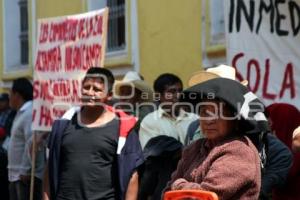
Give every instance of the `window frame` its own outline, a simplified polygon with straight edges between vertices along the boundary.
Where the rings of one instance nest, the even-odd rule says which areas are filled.
[[[121,66],[132,66],[134,65],[132,59],[132,41],[131,14],[131,10],[132,0],[125,0],[125,48],[121,50],[112,51],[110,52],[106,51],[104,66],[110,68],[117,68]],[[85,1],[87,2],[87,11],[91,11],[92,10],[89,5],[89,1]],[[107,2],[106,5],[107,7]]]
[[[212,25],[211,18],[211,11],[210,13],[211,8],[210,3],[212,1],[208,0],[205,0],[205,6],[204,10],[205,14],[205,26],[206,32],[205,30],[206,38],[206,42],[205,40],[206,46],[206,50],[205,48],[206,53],[209,58],[222,57],[226,57],[226,28],[225,26],[224,37],[224,43],[211,44],[212,37],[211,32],[211,23]],[[223,3],[225,2],[223,1],[219,1]],[[224,17],[224,22],[225,20],[225,15]]]
[[[108,21],[109,19],[108,26],[111,25],[113,26],[111,28],[115,28],[115,26],[118,31],[119,29],[118,25],[118,20],[115,20],[119,17],[118,14],[118,9],[119,9],[125,13],[122,13],[122,17],[124,17],[124,27],[122,27],[122,29],[124,28],[123,39],[122,37],[124,44],[122,45],[118,45],[118,44],[114,47],[109,48],[109,43],[112,42],[113,44],[114,40],[107,40],[107,50],[108,54],[110,52],[121,51],[125,49],[126,47],[126,36],[127,34],[125,29],[126,27],[126,4],[125,0],[121,0],[125,2],[124,3],[123,5],[117,5],[118,7],[111,8],[108,6],[110,11]],[[115,18],[114,25],[110,20],[110,19],[113,20],[112,16]],[[119,33],[116,34],[118,35],[111,35],[119,39]],[[107,4],[108,4],[109,1],[119,1],[117,0],[106,0]],[[110,27],[108,27],[108,36],[110,35]],[[112,13],[114,9],[114,12],[116,13],[112,14]],[[114,33],[114,31],[111,32]],[[115,15],[117,16],[114,16]]]
[[[29,30],[29,26],[28,7],[28,0],[19,0],[18,2],[19,6],[20,16],[20,32],[19,36],[20,48],[20,64],[23,65],[28,65],[29,63],[29,33],[28,35]],[[22,7],[25,8],[25,9],[27,13],[27,19],[23,21],[21,20],[23,19],[22,12]],[[27,52],[24,52],[24,47],[23,45],[27,46]],[[24,42],[26,43],[23,43]]]
[[[10,81],[15,79],[16,78],[21,77],[25,77],[32,78],[32,70],[30,67],[31,60],[30,56],[31,49],[30,51],[31,45],[31,39],[30,35],[31,31],[30,30],[33,22],[32,18],[33,14],[29,11],[32,11],[31,5],[32,7],[32,1],[36,1],[34,0],[19,0],[16,2],[18,5],[18,10],[16,9],[21,15],[19,2],[23,3],[26,2],[27,6],[27,16],[28,14],[27,22],[28,30],[26,31],[28,43],[28,55],[27,57],[28,63],[24,64],[21,63],[21,54],[20,52],[19,63],[17,64],[8,66],[7,61],[7,51],[6,47],[7,41],[7,34],[10,34],[5,31],[5,28],[7,23],[5,5],[5,1],[2,1],[1,5],[2,11],[2,44],[2,63],[3,63],[0,69],[1,79],[4,81]],[[20,16],[19,21],[19,27],[20,25],[19,35],[18,39],[20,44],[20,49],[19,49],[21,52],[21,25]]]

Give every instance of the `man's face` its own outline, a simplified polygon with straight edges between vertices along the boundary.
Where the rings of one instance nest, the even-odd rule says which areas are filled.
[[[133,104],[138,103],[139,99],[140,95],[141,97],[141,92],[135,88],[130,85],[124,85],[120,87],[120,102],[132,103]]]
[[[183,89],[182,85],[179,83],[174,83],[176,84],[166,86],[164,91],[162,95],[161,94],[161,98],[160,102],[163,103],[168,103],[173,104],[178,102],[180,95]]]
[[[0,100],[0,111],[3,110],[7,109],[9,106],[9,102],[5,100]]]
[[[10,92],[9,105],[11,108],[17,110],[18,108],[18,93],[11,90]]]
[[[135,88],[131,85],[122,85],[120,88],[120,100],[118,104],[118,108],[123,109],[126,113],[130,114],[135,112],[135,109],[138,103],[140,103],[141,93],[138,89]]]
[[[82,102],[84,105],[91,106],[96,106],[107,102],[111,97],[111,92],[108,92],[108,86],[104,84],[104,83],[101,78],[87,78],[83,81],[82,86]]]
[[[179,107],[178,106],[174,107],[174,104],[178,102],[183,89],[182,90],[182,85],[179,83],[174,83],[176,84],[166,86],[164,91],[161,95],[160,100],[161,105],[164,110],[169,113],[173,113],[174,111],[178,111],[179,109]]]

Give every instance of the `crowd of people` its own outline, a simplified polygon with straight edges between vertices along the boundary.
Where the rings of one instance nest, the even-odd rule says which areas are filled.
[[[81,86],[81,103],[71,108],[60,118],[54,121],[51,132],[32,132],[32,117],[33,89],[31,82],[25,78],[14,79],[9,95],[3,92],[0,96],[0,198],[4,200],[28,200],[31,194],[33,200],[94,200],[98,199],[113,200],[162,200],[165,192],[177,190],[200,190],[214,192],[220,200],[238,199],[243,200],[260,200],[280,199],[295,200],[300,199],[300,191],[296,189],[300,181],[300,127],[300,112],[296,107],[283,103],[275,103],[266,107],[247,87],[247,81],[240,82],[235,79],[235,69],[226,65],[221,65],[191,74],[187,89],[183,89],[184,84],[176,74],[165,73],[158,76],[152,88],[138,72],[130,71],[118,82],[110,70],[98,67],[91,67],[86,73]],[[33,148],[33,139],[37,147]]]

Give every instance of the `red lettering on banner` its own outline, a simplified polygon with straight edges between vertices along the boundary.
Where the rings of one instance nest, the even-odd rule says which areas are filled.
[[[33,83],[33,99],[37,99],[39,95],[39,81],[35,80]]]
[[[81,81],[73,79],[75,80],[52,80],[44,81],[38,80],[34,81],[33,86],[33,98],[36,99],[40,99],[44,101],[48,101],[52,103],[56,100],[60,100],[66,102],[80,102],[80,95],[79,91],[80,87],[80,82]]]
[[[50,111],[49,109],[43,106],[40,107],[40,112],[39,125],[42,126],[50,126],[53,122]]]
[[[71,91],[69,81],[67,80],[58,80],[54,82],[51,88],[52,88],[53,94],[56,97],[67,97],[73,94],[70,94]]]
[[[36,99],[41,99],[45,101],[50,101],[52,104],[53,100],[53,97],[50,92],[50,85],[52,81],[51,80],[49,81],[35,80],[33,86],[33,98]]]
[[[251,91],[256,92],[257,92],[261,82],[260,80],[261,78],[261,68],[263,67],[265,68],[263,76],[262,95],[263,98],[267,99],[272,100],[276,99],[276,97],[283,98],[284,94],[286,90],[290,90],[290,96],[293,100],[296,97],[295,84],[293,67],[292,63],[288,63],[285,69],[284,75],[281,87],[279,94],[274,94],[269,92],[268,90],[269,86],[270,68],[270,60],[268,57],[265,61],[264,66],[261,66],[259,62],[258,61],[254,59],[249,59],[251,60],[245,62],[247,62],[247,69],[246,76],[249,83],[248,87]],[[240,81],[244,80],[243,77],[238,70],[237,65],[238,61],[244,57],[244,53],[238,53],[233,57],[232,61],[232,65],[236,70],[236,75],[238,80]],[[251,73],[251,69],[250,71],[251,66],[254,66],[256,71],[255,76]],[[253,79],[251,80],[255,79],[255,83],[254,88],[249,80]]]
[[[49,27],[48,23],[43,24],[42,22],[40,30],[41,33],[40,34],[39,43],[41,44],[46,42],[48,37]]]
[[[79,91],[80,87],[80,82],[82,81],[76,80],[68,80],[68,81],[64,83],[68,84],[61,87],[64,87],[63,92],[60,91],[61,95],[65,94],[64,95],[66,96],[63,96],[59,97],[59,99],[65,101],[63,102],[77,103],[81,101],[79,95],[80,95]]]
[[[232,66],[235,68],[236,72],[236,76],[237,80],[241,81],[240,82],[244,80],[245,80],[239,72],[237,68],[237,62],[240,58],[244,57],[244,53],[240,53],[238,54],[233,58],[232,62]]]
[[[79,93],[80,85],[80,81],[76,80],[72,80],[72,93],[71,98],[72,102],[80,102],[80,94],[82,93]]]
[[[59,17],[51,19],[46,19],[39,23],[36,57],[34,67],[33,98],[34,96],[33,123],[34,129],[48,130],[55,119],[62,116],[71,105],[78,105],[81,101],[81,80],[77,80],[90,66],[101,66],[102,56],[102,40],[105,39],[103,33],[107,31],[107,27],[103,26],[104,18],[106,21],[108,13],[106,9],[103,11],[77,15]]]
[[[103,28],[102,23],[103,25],[103,17],[101,16],[95,16],[96,20],[97,24],[96,22],[97,26],[96,25],[97,29],[97,31],[98,32],[94,33],[94,35],[98,34],[102,34]]]
[[[71,27],[68,32],[69,32],[70,35],[69,40],[74,41],[76,40],[77,30],[77,28],[78,20],[76,20],[72,19],[71,21],[70,19]]]
[[[270,61],[268,58],[266,61],[265,69],[265,73],[263,83],[263,94],[262,92],[263,98],[264,98],[268,99],[273,100],[276,98],[276,94],[272,94],[268,92],[268,88],[270,69]]]
[[[293,67],[292,63],[288,63],[284,74],[284,78],[282,84],[280,92],[280,98],[282,98],[284,94],[285,90],[290,89],[290,96],[293,100],[295,97],[295,84],[293,72]]]
[[[88,22],[86,23],[88,24],[87,29],[87,36],[85,37],[90,37],[93,33],[93,25],[94,27],[93,22],[93,18],[90,18]]]
[[[56,27],[58,35],[57,37],[59,38],[56,40],[60,41],[64,41],[67,30],[66,32],[66,23],[61,23],[56,26]]]
[[[40,27],[40,31],[39,42],[40,44],[44,43],[48,41],[52,43],[61,41],[65,42],[70,41],[75,41],[77,35],[78,39],[82,39],[87,38],[91,36],[95,36],[98,34],[102,34],[103,28],[102,26],[103,22],[103,16],[99,15],[95,16],[87,19],[84,18],[79,20],[77,19],[67,19],[63,21],[57,22],[58,23],[53,22],[50,24],[46,23],[42,23]],[[46,62],[46,59],[42,59],[45,60]]]
[[[102,16],[96,16],[86,19],[80,19],[79,24],[78,31],[78,35],[79,39],[87,38],[93,36],[99,35],[102,34],[103,29],[102,24],[103,24],[103,20]]]
[[[57,23],[51,23],[49,32],[49,42],[53,42],[62,41],[66,42],[71,41],[75,41],[76,39],[77,28],[78,20],[72,19],[71,20],[67,19],[67,20]]]
[[[55,47],[46,51],[38,51],[35,67],[35,70],[39,71],[48,72],[46,71],[52,72],[56,72],[60,71],[62,66],[61,61],[61,52],[59,47]]]
[[[78,37],[81,39],[85,37],[84,28],[85,19],[81,19],[79,22],[79,28]]]
[[[33,109],[32,120],[33,121],[35,121],[36,113],[36,109]]]
[[[249,85],[248,85],[251,91],[254,91],[252,92],[256,93],[259,87],[260,79],[260,71],[259,64],[256,60],[252,59],[248,62],[247,69],[247,78]],[[250,83],[251,77],[254,77],[252,76],[251,75],[251,66],[254,66],[255,67],[256,75],[255,84],[253,88],[251,88],[251,84]]]
[[[40,87],[40,99],[47,100],[51,102],[53,102],[53,97],[50,92],[50,88],[51,80],[50,83],[47,81],[41,81],[40,84],[41,84]]]
[[[84,44],[80,46],[74,46],[66,47],[65,54],[65,72],[77,70],[82,70],[86,71],[89,67],[99,65],[101,57],[101,47],[99,44],[95,44],[87,45]]]
[[[53,43],[54,42],[58,41],[59,34],[58,30],[59,31],[58,27],[57,29],[58,25],[57,23],[51,23],[50,28],[50,33],[49,42]]]

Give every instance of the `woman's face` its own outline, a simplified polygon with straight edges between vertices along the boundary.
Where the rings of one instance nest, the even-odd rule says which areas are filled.
[[[200,122],[200,126],[203,133],[206,137],[207,139],[212,140],[217,140],[215,141],[221,140],[233,133],[234,133],[234,130],[237,125],[233,112],[229,109],[231,108],[223,102],[218,100],[207,100],[203,102],[202,102],[199,110]]]

